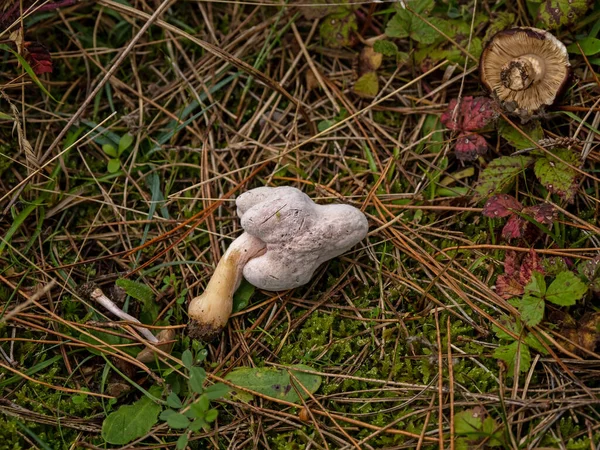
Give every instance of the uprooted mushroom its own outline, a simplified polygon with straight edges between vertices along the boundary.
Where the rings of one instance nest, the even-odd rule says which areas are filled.
[[[482,84],[489,90],[498,102],[507,112],[520,116],[524,121],[543,113],[546,107],[553,105],[565,87],[569,78],[570,66],[567,50],[563,43],[547,31],[529,27],[521,27],[501,31],[492,38],[483,51],[480,60],[480,76]]]
[[[203,294],[191,300],[188,311],[190,322],[188,326],[189,333],[193,338],[212,340],[220,334],[232,311],[233,295],[243,277],[254,286],[267,291],[278,291],[292,289],[307,283],[322,263],[344,253],[366,237],[368,226],[367,219],[361,211],[351,206],[342,204],[324,205],[315,204],[307,195],[292,187],[260,187],[244,193],[236,199],[237,211],[244,233],[233,242],[219,262]]]

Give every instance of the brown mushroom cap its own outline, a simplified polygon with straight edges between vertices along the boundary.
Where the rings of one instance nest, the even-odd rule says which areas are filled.
[[[548,106],[552,105],[565,87],[569,76],[570,66],[566,47],[550,33],[536,28],[521,27],[501,31],[492,38],[483,51],[480,61],[480,74],[482,83],[508,112],[514,113],[524,118],[530,118]]]

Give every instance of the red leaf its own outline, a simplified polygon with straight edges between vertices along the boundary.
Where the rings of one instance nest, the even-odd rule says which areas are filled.
[[[524,288],[519,282],[517,278],[506,275],[498,275],[496,282],[496,291],[498,295],[505,299],[509,299],[524,294]]]
[[[547,203],[541,203],[541,204],[529,207],[523,209],[523,213],[532,216],[537,222],[542,223],[547,225],[551,225],[554,220],[556,215],[556,211],[552,205]]]
[[[471,161],[477,159],[478,156],[484,154],[487,150],[487,143],[481,135],[477,134],[468,134],[461,133],[458,138],[455,147],[456,156],[459,160],[466,161]]]
[[[518,238],[522,236],[526,226],[529,223],[517,215],[511,215],[503,228],[502,235],[506,240]]]
[[[443,125],[451,130],[462,130],[462,118],[459,112],[455,112],[457,105],[457,99],[452,99],[449,104],[446,111],[442,115],[440,119]]]
[[[535,250],[531,249],[529,253],[524,257],[519,273],[519,279],[520,283],[524,286],[531,280],[531,275],[533,271],[539,272],[543,274],[545,272],[541,263],[541,259]]]
[[[489,122],[495,118],[497,114],[493,108],[493,103],[489,97],[465,97],[461,105],[461,109],[463,114],[463,120],[462,129],[466,131],[472,131],[480,129],[486,126]]]
[[[516,273],[519,266],[517,259],[517,253],[513,250],[506,252],[504,264],[504,271],[507,276],[512,276]]]
[[[493,108],[493,103],[489,97],[476,97],[468,96],[462,98],[460,105],[457,110],[458,103],[457,99],[452,99],[449,103],[447,110],[442,114],[441,119],[442,124],[451,130],[464,131],[474,131],[483,128],[498,115]]]
[[[51,56],[47,48],[42,44],[38,42],[23,42],[24,52],[24,56],[37,76],[43,73],[51,73],[53,69],[52,64]]]
[[[514,214],[515,211],[521,211],[523,208],[522,204],[512,196],[505,194],[495,195],[489,198],[483,209],[483,215],[493,218],[504,217]]]

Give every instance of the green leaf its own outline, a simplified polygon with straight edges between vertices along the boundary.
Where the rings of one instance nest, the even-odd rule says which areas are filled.
[[[512,186],[517,176],[525,170],[533,161],[532,157],[521,155],[516,156],[506,156],[494,159],[488,165],[481,173],[475,189],[478,195],[485,198],[492,195],[504,192]]]
[[[173,410],[169,409],[164,411],[160,415],[160,419],[166,421],[169,427],[176,429],[182,429],[187,428],[190,423],[189,419],[182,414],[178,413]]]
[[[537,271],[533,271],[531,275],[531,279],[529,283],[524,287],[525,292],[532,295],[540,297],[544,296],[546,292],[546,286],[545,279],[543,274]]]
[[[481,408],[474,408],[468,410],[459,412],[455,414],[454,421],[454,428],[455,434],[460,435],[470,435],[474,433],[478,433],[482,427],[482,413]]]
[[[591,56],[596,54],[600,52],[600,39],[595,38],[591,37],[587,37],[577,41],[582,49],[580,50],[576,42],[568,46],[567,49],[570,53],[581,54],[581,51],[587,56]]]
[[[527,345],[539,353],[543,354],[544,355],[548,355],[549,353],[548,351],[538,339],[532,334],[527,334],[524,340]]]
[[[587,0],[546,0],[540,7],[538,15],[538,19],[543,23],[544,27],[555,30],[561,27],[576,24],[586,13],[590,4]]]
[[[305,365],[300,364],[284,368],[273,368],[269,367],[255,368],[243,368],[237,369],[229,373],[225,378],[235,385],[255,391],[266,395],[272,397],[296,403],[299,403],[300,398],[296,392],[296,388],[303,398],[308,398],[308,394],[303,389],[290,379],[289,370],[298,381],[308,392],[313,393],[317,391],[321,383],[321,377],[318,375],[307,374],[293,370],[294,368],[306,370],[314,370]],[[234,387],[233,395],[236,395]]]
[[[209,423],[215,421],[218,416],[218,411],[215,409],[210,409],[210,410],[206,412],[204,419]]]
[[[381,39],[374,42],[373,48],[375,52],[383,54],[385,56],[395,56],[398,52],[398,48],[394,42],[385,39]]]
[[[104,144],[102,147],[104,153],[113,158],[117,158],[118,154],[116,149],[115,149],[113,145],[109,144]]]
[[[186,349],[182,354],[181,359],[184,366],[185,367],[189,370],[192,368],[193,364],[193,357],[192,352],[188,349]]]
[[[543,318],[544,314],[545,306],[545,302],[543,298],[538,297],[530,295],[524,295],[522,299],[520,304],[519,309],[521,313],[521,318],[525,324],[530,326],[534,326],[540,323]]]
[[[385,34],[389,37],[398,38],[402,38],[409,37],[413,40],[425,44],[432,44],[441,36],[435,29],[407,9],[397,8],[397,12],[388,23],[385,30]],[[433,8],[434,0],[427,0],[419,2],[419,6],[411,4],[414,10],[422,16],[427,18],[427,20],[439,28],[441,24],[440,19],[428,17],[428,12]]]
[[[362,75],[355,83],[353,89],[354,93],[364,98],[373,98],[378,94],[379,90],[379,83],[377,73],[373,71],[374,72],[368,72]]]
[[[547,290],[545,299],[557,305],[564,306],[568,306],[573,305],[584,296],[588,289],[588,286],[584,283],[574,273],[569,271],[565,271],[560,273],[550,285]]]
[[[233,299],[233,308],[232,310],[234,313],[245,309],[248,305],[256,289],[255,287],[244,279],[243,279],[239,287],[234,294]]]
[[[209,386],[205,389],[204,393],[209,400],[213,400],[224,397],[231,389],[230,387],[222,383],[217,383]]]
[[[572,201],[577,191],[578,181],[578,172],[574,169],[568,166],[565,162],[576,167],[580,164],[578,156],[572,151],[565,149],[555,149],[550,152],[559,158],[555,158],[550,155],[538,159],[534,166],[534,171],[537,178],[550,192],[558,195],[568,202]]]
[[[145,311],[149,310],[154,304],[154,293],[150,287],[143,283],[142,283],[128,279],[122,278],[116,280],[115,284],[125,290],[126,294],[139,301],[142,303],[143,309]]]
[[[494,357],[505,362],[507,366],[507,375],[511,377],[514,373],[515,365],[517,362],[517,358],[519,358],[520,362],[519,368],[522,373],[529,369],[531,362],[531,357],[528,346],[518,341],[511,342],[512,343],[498,347],[494,352]]]
[[[107,169],[109,173],[115,173],[119,171],[120,167],[120,160],[115,158],[111,158],[113,159],[109,159],[109,161],[107,165]]]
[[[187,446],[189,438],[188,437],[187,433],[184,433],[178,438],[176,446],[177,450],[184,450]]]
[[[206,412],[209,408],[209,400],[207,396],[206,395],[202,395],[197,399],[199,400],[195,403],[201,412]]]
[[[330,15],[323,19],[320,28],[320,35],[324,45],[335,49],[350,46],[354,43],[355,35],[358,31],[358,25],[356,16],[352,10],[347,10]]]
[[[499,318],[499,322],[508,330],[512,332],[518,336],[522,334],[523,328],[520,320],[517,319],[516,322],[511,316],[504,315]],[[514,339],[511,335],[504,331],[494,324],[492,328],[495,334],[498,339],[510,341],[514,341]]]
[[[47,90],[41,82],[27,61],[21,55],[5,44],[0,44],[0,49],[7,51],[13,54],[17,58],[19,62],[26,72],[34,82],[42,91],[56,102],[57,101]]]
[[[118,150],[118,154],[120,155],[127,149],[132,145],[134,138],[131,134],[127,133],[122,136],[121,137],[119,141]]]
[[[167,405],[173,408],[178,409],[182,407],[183,405],[181,399],[173,392],[171,392],[168,396],[166,400]]]
[[[203,384],[206,378],[206,372],[204,369],[197,367],[193,367],[189,368],[190,374],[189,384],[191,389],[196,393],[201,394],[204,392]]]
[[[484,37],[483,41],[487,43],[490,38],[494,36],[498,32],[511,27],[515,22],[515,16],[513,13],[502,11],[497,11],[495,17],[487,29],[486,33]]]
[[[524,136],[516,129],[506,121],[502,120],[499,125],[498,130],[499,134],[511,145],[517,150],[521,150],[535,148],[535,143],[544,138],[544,133],[539,121],[533,121],[527,124],[521,126],[521,130],[532,139],[530,140]]]
[[[155,403],[147,397],[143,397],[131,405],[122,406],[116,411],[110,414],[104,421],[102,427],[102,436],[105,441],[111,444],[119,445],[123,445],[147,434],[156,423],[161,410],[161,406]]]
[[[207,422],[202,418],[198,418],[191,423],[188,428],[193,432],[197,432],[203,429],[206,430],[210,428]]]

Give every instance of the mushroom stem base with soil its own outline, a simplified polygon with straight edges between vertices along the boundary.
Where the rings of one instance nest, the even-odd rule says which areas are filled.
[[[241,283],[243,268],[249,260],[264,253],[266,248],[265,243],[259,239],[245,232],[232,243],[219,262],[204,292],[199,296],[191,300],[188,310],[190,321],[188,325],[188,332],[191,338],[211,341],[218,337],[225,326],[231,314],[233,305],[233,294]]]

